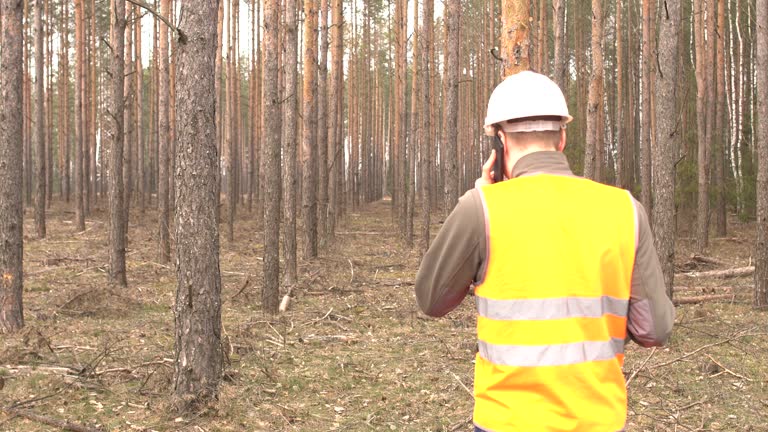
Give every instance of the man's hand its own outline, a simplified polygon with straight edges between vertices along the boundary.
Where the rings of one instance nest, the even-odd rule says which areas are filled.
[[[495,161],[496,157],[496,151],[497,150],[493,149],[488,159],[482,167],[482,176],[475,181],[475,188],[478,188],[482,186],[492,184],[494,183],[493,178],[494,173],[491,170]]]

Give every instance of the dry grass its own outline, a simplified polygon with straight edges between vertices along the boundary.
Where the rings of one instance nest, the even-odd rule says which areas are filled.
[[[18,404],[34,413],[108,431],[327,431],[331,430],[468,431],[470,427],[475,315],[471,300],[442,320],[427,319],[416,310],[412,284],[420,259],[397,242],[387,203],[379,202],[347,216],[334,243],[319,259],[298,264],[301,280],[288,313],[268,320],[260,310],[262,233],[250,215],[241,212],[234,244],[222,239],[223,317],[229,361],[218,404],[196,417],[175,415],[169,407],[173,370],[173,311],[175,276],[173,268],[155,263],[156,215],[134,213],[129,236],[128,264],[130,289],[118,290],[107,288],[105,270],[107,261],[104,215],[97,212],[88,220],[86,233],[73,235],[72,215],[55,206],[49,218],[49,239],[27,239],[25,247],[25,332],[3,339],[0,348],[1,405]],[[629,431],[681,430],[768,431],[768,361],[768,313],[751,310],[751,278],[715,282],[679,276],[680,295],[718,292],[729,286],[735,297],[724,301],[678,307],[675,335],[668,347],[652,351],[629,346],[625,370],[631,377]],[[738,224],[731,239],[714,240],[710,254],[738,267],[749,261],[753,227]],[[0,413],[0,431],[46,431],[55,429],[35,421]],[[678,256],[681,267],[690,255],[690,240],[680,240]],[[25,232],[33,232],[30,218]]]

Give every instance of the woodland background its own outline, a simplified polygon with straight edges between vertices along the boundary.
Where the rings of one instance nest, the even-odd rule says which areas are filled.
[[[472,186],[490,149],[482,130],[488,96],[502,77],[527,67],[550,76],[563,88],[574,120],[568,127],[567,156],[576,174],[631,190],[650,214],[670,297],[679,305],[676,338],[663,350],[629,352],[626,373],[630,388],[630,430],[765,430],[766,345],[768,180],[768,126],[758,120],[768,116],[767,5],[765,0],[622,1],[472,1],[276,0],[241,2],[98,0],[2,0],[0,59],[0,215],[4,248],[0,253],[3,351],[0,355],[0,427],[19,431],[47,427],[122,430],[275,430],[335,429],[454,430],[469,428],[473,316],[469,304],[444,321],[425,320],[415,309],[411,286],[421,255],[460,195]]]

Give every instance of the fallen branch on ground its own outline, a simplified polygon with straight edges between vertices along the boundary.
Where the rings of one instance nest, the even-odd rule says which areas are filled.
[[[750,267],[731,268],[733,269],[698,272],[682,273],[681,275],[698,278],[702,277],[723,278],[723,279],[728,278],[738,277],[749,276],[753,274],[755,270],[755,266],[748,266]]]
[[[707,357],[714,363],[722,369],[723,370],[713,375],[711,375],[711,377],[715,377],[720,375],[724,373],[727,373],[737,378],[743,379],[747,381],[754,381],[751,379],[736,373],[730,370],[726,367],[713,358],[711,355],[707,354]]]
[[[705,302],[709,301],[729,299],[734,299],[735,295],[731,293],[726,294],[704,295],[702,296],[688,297],[676,298],[672,300],[675,305],[688,304],[696,304]]]
[[[748,331],[744,331],[726,339],[712,343],[702,346],[691,352],[671,360],[658,364],[652,366],[653,369],[664,367],[683,360],[700,352],[705,349],[720,345],[748,336],[757,336],[767,334],[765,333],[751,333]]]
[[[691,261],[709,264],[724,266],[728,265],[724,262],[711,257],[708,257],[696,254],[692,254],[691,257]]]
[[[68,431],[77,432],[98,432],[103,430],[100,428],[96,429],[81,425],[65,421],[59,420],[49,417],[37,414],[27,410],[23,410],[15,408],[0,408],[11,416],[22,417],[27,419]]]
[[[625,386],[628,388],[630,384],[639,372],[644,368],[647,363],[655,353],[657,349],[658,348],[654,347],[653,348],[650,353],[646,358],[640,365],[629,377],[626,381],[626,382]]]

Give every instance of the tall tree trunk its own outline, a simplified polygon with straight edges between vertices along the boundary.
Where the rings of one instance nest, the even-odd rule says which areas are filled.
[[[405,235],[406,244],[410,249],[413,245],[414,235],[414,217],[416,178],[416,150],[418,146],[419,131],[421,126],[420,121],[421,96],[420,81],[422,77],[421,65],[422,61],[421,52],[423,48],[420,44],[421,40],[419,25],[419,0],[415,0],[413,9],[414,13],[414,30],[412,35],[413,75],[412,79],[410,129],[408,141],[408,169],[407,200],[407,213],[405,222],[406,226]]]
[[[76,232],[81,232],[85,230],[84,186],[83,159],[83,154],[85,150],[86,141],[85,137],[86,133],[84,126],[84,115],[83,102],[85,78],[84,76],[85,60],[84,9],[83,0],[75,0],[75,21],[76,65],[75,78],[76,82],[75,89],[75,166],[74,170],[75,182],[75,228]]]
[[[178,122],[178,134],[177,163],[180,168],[176,189],[175,233],[176,237],[177,285],[175,308],[175,348],[174,399],[179,412],[187,412],[191,409],[202,409],[217,398],[223,367],[221,344],[221,284],[219,262],[219,234],[216,212],[218,199],[216,181],[219,164],[216,146],[214,65],[216,54],[216,25],[217,1],[185,0],[181,5],[182,25],[186,38],[178,43],[178,70],[176,86]]]
[[[641,183],[642,187],[641,196],[641,200],[648,212],[652,215],[652,205],[651,185],[652,183],[651,166],[651,79],[652,69],[651,38],[655,33],[651,25],[652,20],[651,13],[655,13],[655,6],[653,9],[651,5],[657,3],[652,0],[643,0],[643,14],[642,65],[642,99],[641,150],[642,154],[641,161]]]
[[[395,207],[394,216],[401,235],[405,234],[407,202],[406,187],[406,157],[405,153],[406,139],[406,70],[407,60],[406,43],[407,0],[396,0],[395,5],[394,31],[395,37],[395,53],[393,62],[395,70],[394,121],[394,185],[393,203]],[[446,22],[452,22],[450,17],[452,13],[451,3],[446,3]],[[458,20],[457,22],[456,30],[458,30]]]
[[[23,149],[22,123],[23,95],[23,14],[22,1],[5,0],[0,3],[0,80],[0,161],[0,206],[0,289],[0,334],[14,333],[24,327],[23,306],[23,199],[22,195],[23,171],[22,159]]]
[[[60,23],[60,32],[61,36],[60,43],[61,50],[59,56],[59,71],[60,91],[59,114],[59,136],[60,190],[63,198],[69,204],[71,191],[70,170],[70,122],[69,115],[70,111],[69,100],[69,27],[70,18],[69,9],[69,1],[63,1],[64,7],[64,11]]]
[[[177,71],[177,37],[170,37],[171,50],[169,66],[169,165],[168,169],[169,185],[168,193],[169,199],[169,219],[172,218],[175,211],[175,187],[176,153],[177,120],[176,107],[176,91],[175,86]],[[177,0],[171,0],[170,10],[168,20],[174,23],[176,6]]]
[[[228,210],[227,233],[228,242],[234,242],[234,227],[237,203],[235,179],[236,179],[235,169],[236,145],[237,137],[235,109],[236,101],[236,46],[236,11],[239,6],[239,0],[228,0],[228,43],[226,89],[226,120],[224,124],[227,129],[225,133],[226,148],[225,153],[225,174],[227,181],[227,187],[226,194]]]
[[[727,110],[725,92],[725,0],[717,0],[717,27],[714,35],[716,46],[716,60],[714,64],[716,94],[714,103],[715,115],[715,123],[712,137],[713,141],[715,197],[714,210],[714,218],[715,234],[723,238],[726,234],[726,190],[725,177],[726,137],[724,123]]]
[[[297,252],[296,239],[297,183],[297,111],[297,51],[298,47],[297,6],[296,0],[286,0],[284,13],[285,17],[285,56],[283,60],[286,68],[285,77],[286,95],[284,99],[285,107],[285,124],[283,128],[284,169],[283,177],[284,193],[284,233],[283,237],[285,262],[284,279],[286,286],[294,284],[297,279],[297,269],[296,256]]]
[[[602,158],[603,132],[599,125],[599,118],[603,109],[603,53],[603,16],[601,0],[592,0],[592,33],[591,42],[592,62],[588,98],[587,127],[585,149],[584,176],[597,181],[603,181],[601,174],[603,162]]]
[[[758,120],[757,131],[757,154],[758,166],[756,191],[757,199],[757,240],[755,246],[755,289],[753,305],[757,308],[768,308],[768,164],[760,162],[768,161],[768,122]],[[755,60],[755,66],[757,90],[757,115],[760,120],[768,118],[768,0],[757,0],[756,9],[757,35],[756,33],[757,54]]]
[[[43,45],[45,36],[43,32],[42,17],[44,4],[43,0],[36,0],[34,21],[35,31],[35,122],[33,130],[33,142],[35,143],[37,160],[36,165],[35,222],[37,238],[46,238],[46,221],[45,217],[46,199],[46,151],[45,130],[46,132],[44,105],[44,74],[45,70]]]
[[[222,156],[224,148],[223,142],[224,132],[224,126],[223,99],[221,85],[222,81],[223,63],[223,44],[224,0],[219,0],[217,15],[217,47],[215,63],[215,94],[216,136],[217,158]],[[217,190],[216,195],[217,199],[215,209],[217,222],[220,220],[222,176],[219,169],[216,174],[216,180]]]
[[[96,137],[97,127],[97,118],[96,114],[98,106],[98,102],[100,93],[97,92],[98,81],[97,68],[98,54],[96,48],[96,41],[97,37],[96,26],[96,11],[95,0],[91,0],[90,30],[88,40],[90,44],[90,48],[88,51],[88,77],[86,81],[88,85],[86,89],[86,102],[87,106],[86,111],[88,130],[88,145],[84,151],[85,162],[85,190],[86,194],[85,203],[86,215],[91,215],[91,205],[97,201],[96,188],[98,178],[97,167]]]
[[[680,26],[680,2],[673,0],[662,0],[659,25],[658,50],[656,81],[655,94],[657,120],[655,129],[657,146],[653,154],[653,192],[654,200],[652,220],[654,221],[654,242],[661,262],[667,293],[671,300],[673,293],[673,288],[675,245],[675,162],[678,152],[678,144],[682,136],[678,128],[679,111],[676,106],[677,96],[676,91],[681,73],[677,70],[679,49],[678,45]]]
[[[123,175],[124,117],[124,97],[125,77],[124,68],[125,32],[126,23],[125,16],[125,0],[112,0],[110,14],[110,40],[112,59],[110,80],[111,84],[108,112],[109,124],[106,150],[108,167],[107,168],[109,203],[109,250],[110,260],[109,279],[111,283],[123,287],[127,286],[125,257],[126,237],[126,229]]]
[[[548,36],[548,17],[547,8],[549,2],[546,0],[539,0],[539,19],[537,35],[538,40],[537,45],[537,64],[538,72],[545,75],[549,75]]]
[[[696,246],[697,251],[702,251],[708,246],[708,214],[709,210],[708,191],[708,147],[706,137],[707,74],[707,59],[704,36],[704,28],[705,30],[703,0],[694,0],[694,18],[696,53],[696,67],[697,97],[696,107],[698,150],[698,192]]]
[[[422,20],[422,47],[421,54],[422,58],[421,89],[421,101],[422,123],[419,133],[420,149],[420,163],[421,177],[422,221],[420,239],[420,253],[425,254],[429,247],[430,239],[431,199],[432,177],[431,166],[435,166],[432,159],[432,145],[430,105],[431,100],[430,83],[430,74],[432,66],[431,58],[434,47],[434,0],[424,0],[424,12]]]
[[[555,40],[554,51],[554,80],[564,92],[566,88],[567,64],[566,59],[567,45],[565,39],[565,4],[566,0],[553,0],[553,6],[554,10],[553,23]]]
[[[146,141],[143,136],[143,74],[144,76],[142,61],[142,28],[140,19],[136,19],[134,23],[135,39],[135,60],[136,100],[135,107],[136,111],[135,120],[135,144],[137,148],[137,157],[136,161],[137,169],[137,179],[136,183],[138,194],[138,202],[140,211],[143,213],[145,209],[146,180],[145,167]],[[141,16],[141,10],[137,5],[134,9],[135,16]]]
[[[327,68],[328,40],[328,0],[320,0],[319,21],[319,51],[317,95],[317,125],[318,133],[317,137],[318,157],[318,199],[319,203],[317,223],[318,229],[318,242],[320,247],[324,247],[327,241],[327,223],[329,180],[328,159],[328,109],[327,84],[328,72]]]
[[[248,212],[253,212],[253,205],[254,193],[258,201],[258,175],[259,171],[257,165],[259,159],[256,153],[259,147],[258,142],[260,119],[260,115],[258,107],[261,100],[256,96],[257,88],[257,46],[256,30],[259,23],[257,8],[257,0],[251,0],[251,57],[250,80],[250,126],[251,130],[249,158],[248,186],[248,203],[247,201]]]
[[[279,0],[267,0],[265,5],[264,28],[265,33],[264,50],[264,90],[263,103],[264,149],[263,153],[264,193],[264,279],[262,290],[262,310],[268,314],[277,314],[279,297],[279,252],[280,230],[281,188],[281,145],[280,133],[281,127],[280,98],[278,85],[278,67],[277,58],[279,46],[278,42]]]
[[[317,120],[317,35],[318,29],[317,0],[304,0],[304,44],[303,67],[304,71],[303,96],[302,178],[303,187],[302,198],[302,204],[304,223],[304,259],[311,259],[317,257],[317,179],[318,173]]]
[[[624,31],[622,23],[623,0],[616,0],[616,24],[615,28],[616,40],[616,108],[615,120],[616,128],[615,132],[616,148],[616,185],[621,188],[627,188],[626,175],[626,159],[625,155],[627,147],[624,128],[625,127],[624,118],[624,58],[623,35]]]
[[[457,0],[448,0],[446,4],[445,13],[446,39],[445,48],[445,74],[443,90],[445,105],[445,112],[443,120],[443,137],[442,142],[445,146],[445,174],[444,207],[446,214],[452,210],[459,198],[459,184],[457,160],[458,128],[458,111],[459,47],[459,29],[461,6],[461,2]],[[514,67],[523,67],[528,68],[528,52],[527,23],[521,32],[526,34],[525,40],[519,39],[520,33],[513,39],[502,40],[502,52],[504,56],[506,72],[511,74]],[[517,14],[526,12],[519,9],[515,12],[513,3],[529,3],[520,1],[516,2],[505,1],[504,12],[504,22],[509,25],[521,16]],[[509,43],[515,44],[522,43],[525,54],[519,60],[511,57],[513,50],[509,48]]]
[[[123,110],[124,112],[123,121],[124,135],[123,182],[124,192],[123,196],[124,206],[124,219],[126,235],[128,227],[131,201],[133,189],[133,168],[135,161],[135,154],[134,123],[133,119],[135,98],[134,93],[134,80],[130,78],[133,68],[133,29],[132,25],[135,20],[132,11],[132,6],[126,3],[126,25],[124,33],[125,46],[124,55],[124,72],[128,75],[124,79],[124,88],[123,92],[124,104]]]
[[[530,29],[529,25],[531,16],[530,11],[530,2],[526,0],[502,0],[502,19],[501,54],[504,64],[504,76],[508,76],[524,70],[530,69]],[[458,33],[458,14],[456,20],[456,27]],[[446,24],[450,26],[447,22],[448,18],[446,16]],[[448,2],[446,9],[450,7]],[[457,10],[459,2],[457,2]]]
[[[53,154],[53,53],[53,19],[50,10],[50,4],[51,0],[45,0],[44,13],[46,17],[45,30],[45,65],[46,74],[45,107],[46,125],[45,132],[46,174],[46,208],[50,208],[52,201],[54,171]]]
[[[332,42],[331,51],[332,63],[330,95],[328,99],[328,164],[330,173],[329,180],[329,200],[327,230],[327,240],[332,241],[335,235],[336,222],[341,210],[341,198],[344,190],[339,186],[342,182],[344,159],[344,155],[342,151],[342,130],[341,119],[342,115],[343,53],[343,9],[341,0],[333,0],[331,9],[333,14],[331,36]]]
[[[159,106],[158,129],[159,134],[158,149],[158,183],[159,227],[159,262],[164,264],[170,262],[170,246],[169,223],[170,219],[169,186],[169,108],[168,104],[169,94],[169,79],[168,38],[168,30],[165,24],[159,24],[158,54],[159,74],[158,86]],[[162,16],[169,17],[170,0],[160,0]]]

